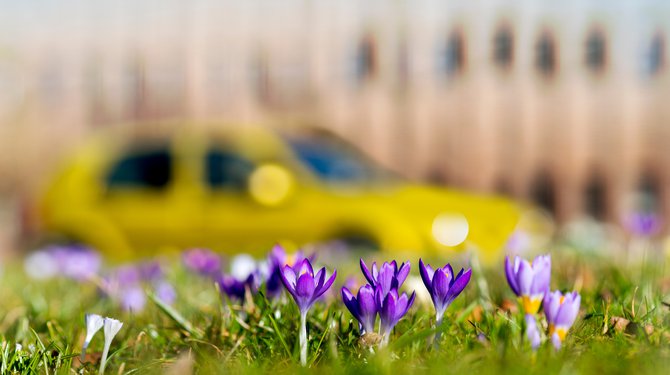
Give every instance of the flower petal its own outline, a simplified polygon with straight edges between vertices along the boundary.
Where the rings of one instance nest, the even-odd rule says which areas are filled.
[[[396,308],[398,297],[396,290],[391,290],[386,296],[383,301],[381,308],[379,312],[381,321],[383,326],[382,331],[390,331],[395,324]]]
[[[295,273],[298,277],[306,273],[307,273],[313,278],[314,276],[314,272],[310,261],[306,258],[304,258],[300,263]]]
[[[396,302],[395,309],[395,314],[393,317],[393,325],[397,324],[397,323],[405,314],[407,310],[408,306],[408,298],[406,294],[407,293],[403,293],[399,297]]]
[[[397,273],[396,277],[398,282],[398,286],[401,286],[409,275],[411,269],[411,265],[409,261],[402,263],[397,272]]]
[[[335,281],[337,275],[337,271],[335,270],[334,270],[332,275],[329,277],[327,281],[325,281],[320,288],[314,291],[314,295],[313,299],[315,300],[327,291]],[[325,271],[324,274],[325,276]]]
[[[533,281],[530,288],[530,295],[543,295],[549,291],[551,275],[551,259],[548,255],[546,256],[540,256],[536,257],[532,264],[534,274]]]
[[[302,298],[310,299],[314,294],[315,288],[315,284],[313,276],[308,273],[303,273],[298,279],[296,285],[296,295]]]
[[[560,291],[554,291],[554,292],[546,294],[544,298],[543,305],[543,309],[548,323],[555,324],[557,315],[561,304],[560,301],[562,295]]]
[[[434,272],[432,268],[429,264],[424,264],[424,263],[421,258],[419,261],[419,266],[420,274],[424,284],[432,296],[432,281],[434,274]]]
[[[315,277],[314,277],[316,284],[315,290],[318,290],[322,288],[325,278],[325,276],[326,272],[325,267],[322,267],[317,273]]]
[[[530,296],[531,294],[531,288],[534,276],[534,272],[531,265],[528,261],[522,259],[519,266],[519,270],[517,274],[517,279],[519,290],[521,295]]]
[[[375,298],[375,293],[374,289],[369,285],[365,285],[359,289],[358,294],[358,302],[360,310],[363,315],[376,313],[377,309]]]
[[[360,262],[360,267],[363,274],[366,279],[371,285],[375,285],[375,280],[370,270],[365,263],[361,257],[359,264]]]
[[[574,292],[566,295],[563,302],[560,306],[556,315],[554,324],[557,326],[561,326],[567,329],[572,326],[579,312],[580,302],[580,296]]]
[[[455,279],[455,277],[452,266],[448,263],[443,267],[443,269],[449,278],[450,282],[451,285]]]
[[[446,298],[449,291],[449,280],[446,274],[443,269],[440,268],[435,271],[432,284],[432,290],[436,306],[439,304],[441,307],[444,303]]]
[[[519,287],[517,281],[517,276],[514,270],[513,264],[510,261],[509,257],[505,257],[505,272],[508,283],[510,287],[515,294],[515,295],[520,296],[520,292]]]
[[[381,267],[379,274],[377,278],[377,283],[374,287],[380,287],[383,293],[387,294],[390,290],[398,285],[398,281],[395,276],[395,270],[391,264],[385,262]]]
[[[450,288],[447,296],[445,302],[447,304],[451,304],[456,297],[461,293],[468,284],[471,278],[472,269],[468,269],[464,274],[462,269],[459,273],[460,276],[454,281]]]
[[[297,280],[296,279],[296,275],[293,268],[289,265],[285,265],[281,270],[280,274],[282,281],[287,289],[293,294],[295,292],[295,288]]]
[[[361,321],[361,318],[358,306],[358,301],[346,287],[342,287],[341,291],[344,304],[354,317],[359,321]],[[360,296],[360,290],[359,293]]]
[[[526,333],[527,337],[531,344],[532,350],[537,350],[541,344],[541,339],[540,332],[538,328],[536,320],[534,315],[530,314],[525,314],[526,329]]]

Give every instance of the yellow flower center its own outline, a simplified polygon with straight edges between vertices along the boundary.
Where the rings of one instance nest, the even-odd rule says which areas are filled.
[[[555,325],[550,323],[549,328],[549,336],[551,336],[555,333],[556,333],[561,341],[565,341],[564,340],[567,334],[567,330],[563,327],[555,327]]]
[[[541,298],[530,296],[522,296],[521,299],[522,305],[525,313],[528,314],[535,314],[538,312],[541,302]]]

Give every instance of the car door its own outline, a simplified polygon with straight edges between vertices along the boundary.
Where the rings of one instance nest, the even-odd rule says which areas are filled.
[[[197,245],[197,240],[202,227],[198,193],[194,170],[198,164],[188,165],[188,159],[181,149],[175,147],[169,142],[139,144],[129,147],[112,162],[104,177],[106,190],[102,203],[102,211],[127,239],[136,252],[140,254],[150,254],[167,248],[179,248]]]
[[[285,240],[300,243],[315,239],[316,228],[310,229],[308,224],[311,219],[303,214],[307,212],[305,207],[311,205],[309,195],[304,194],[297,182],[286,199],[277,204],[267,204],[258,199],[250,190],[250,182],[259,171],[270,166],[276,170],[282,170],[289,175],[291,171],[284,165],[277,162],[263,162],[253,161],[231,147],[219,146],[210,146],[204,158],[204,182],[208,189],[206,209],[207,215],[204,225],[210,241],[210,247],[231,252],[245,252],[258,253],[266,251],[274,243]]]

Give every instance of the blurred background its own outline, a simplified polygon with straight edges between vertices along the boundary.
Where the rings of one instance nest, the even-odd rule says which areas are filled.
[[[587,218],[621,227],[630,212],[654,213],[664,233],[663,217],[670,215],[670,104],[670,77],[667,46],[670,35],[670,3],[662,0],[571,0],[567,1],[507,0],[320,0],[223,0],[161,1],[0,0],[0,249],[14,249],[33,233],[36,199],[61,159],[95,133],[119,127],[132,132],[157,120],[184,120],[182,127],[218,123],[231,127],[252,124],[305,124],[327,129],[364,151],[379,164],[413,180],[485,193],[498,193],[543,207],[562,227]]]

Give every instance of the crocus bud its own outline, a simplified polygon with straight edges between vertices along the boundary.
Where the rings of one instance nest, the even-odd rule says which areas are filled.
[[[95,314],[85,314],[86,331],[86,335],[84,343],[82,349],[81,357],[82,363],[85,356],[85,352],[92,339],[97,332],[102,328],[104,324],[104,320],[102,316]]]
[[[399,321],[407,312],[414,302],[415,296],[414,291],[408,299],[406,292],[399,295],[397,289],[393,289],[385,296],[379,287],[375,292],[375,300],[380,318],[380,331],[383,337],[382,344],[385,345],[392,330]]]
[[[108,353],[113,339],[120,330],[124,324],[120,321],[112,318],[105,317],[104,320],[104,341],[105,339],[104,345],[99,372],[100,375],[104,374]]]
[[[374,332],[374,328],[377,314],[377,308],[375,300],[375,292],[373,287],[369,285],[365,285],[359,289],[357,296],[355,296],[344,286],[341,291],[343,300],[345,305],[351,313],[359,322],[359,326],[361,334],[362,335],[366,333]]]

